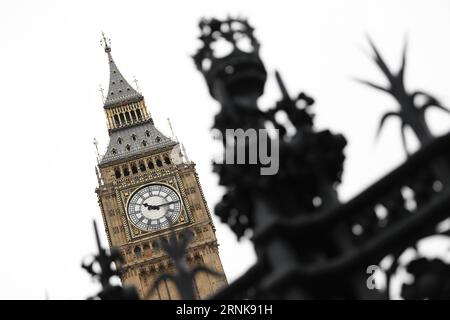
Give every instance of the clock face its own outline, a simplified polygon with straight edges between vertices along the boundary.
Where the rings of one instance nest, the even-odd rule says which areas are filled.
[[[171,224],[176,222],[181,212],[181,201],[177,192],[168,186],[160,184],[151,184],[137,190],[131,197],[128,204],[128,215],[132,223],[138,228],[144,231],[151,231],[158,230],[169,227],[169,220]]]

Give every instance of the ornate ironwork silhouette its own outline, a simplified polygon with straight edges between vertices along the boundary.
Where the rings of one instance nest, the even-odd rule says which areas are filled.
[[[434,97],[428,93],[421,91],[415,91],[411,93],[405,88],[405,79],[406,55],[407,46],[406,41],[404,46],[401,65],[399,70],[396,74],[390,70],[375,45],[369,38],[369,42],[374,54],[374,60],[377,65],[385,76],[389,84],[386,88],[368,81],[360,80],[359,81],[371,87],[389,94],[395,99],[399,106],[400,110],[385,113],[381,119],[378,131],[379,134],[386,120],[390,117],[399,117],[401,121],[401,132],[402,142],[407,153],[408,151],[405,133],[405,128],[410,127],[413,131],[418,139],[423,144],[427,143],[434,138],[425,119],[425,113],[429,107],[436,107],[446,112],[450,111],[446,108]],[[421,97],[423,101],[418,101]]]
[[[204,76],[211,96],[221,104],[221,109],[215,119],[214,127],[222,132],[227,129],[263,129],[269,121],[279,132],[279,136],[268,139],[280,139],[280,165],[278,174],[271,176],[260,176],[258,165],[233,165],[215,164],[214,169],[227,191],[215,209],[216,213],[240,238],[247,229],[252,231],[258,262],[242,277],[218,294],[215,298],[372,298],[389,298],[390,278],[400,266],[398,258],[407,248],[414,248],[417,241],[427,236],[439,234],[436,228],[440,221],[449,216],[450,198],[448,166],[450,135],[433,139],[424,119],[424,111],[431,106],[444,107],[429,94],[419,91],[409,94],[404,87],[405,53],[400,73],[391,74],[374,45],[375,60],[389,80],[391,86],[386,89],[368,82],[369,86],[391,93],[400,104],[403,126],[410,126],[423,144],[422,149],[411,157],[402,165],[348,202],[340,205],[336,188],[340,181],[344,157],[345,138],[327,131],[315,131],[310,110],[314,100],[302,92],[295,100],[291,98],[279,74],[275,75],[283,98],[269,111],[260,111],[257,99],[263,94],[267,73],[259,54],[260,46],[246,20],[228,18],[222,21],[216,19],[204,20],[200,23],[202,46],[194,57],[195,64]],[[387,256],[393,262],[387,267],[377,266],[387,277],[387,288],[380,290],[367,287],[367,266],[380,264]],[[231,42],[232,48],[228,55],[218,56],[211,45],[217,41]],[[277,121],[275,115],[283,111],[295,129],[295,134],[288,134],[288,124]],[[251,46],[243,51],[236,42],[247,37]],[[410,296],[411,287],[404,285],[404,297]],[[421,106],[415,99],[420,95],[426,98]],[[382,117],[381,126],[393,112]],[[252,142],[247,141],[247,151]]]
[[[100,282],[102,289],[96,296],[88,298],[90,299],[113,300],[135,300],[139,298],[134,287],[124,287],[111,284],[111,278],[119,275],[115,264],[121,261],[122,258],[120,254],[117,250],[113,249],[108,252],[101,245],[100,240],[95,220],[93,222],[95,236],[98,249],[98,254],[94,256],[92,261],[89,263],[83,263],[82,268],[86,270],[89,274]]]
[[[423,258],[418,258],[412,261],[407,265],[406,269],[409,274],[413,275],[415,281],[411,284],[403,284],[402,289],[402,296],[406,299],[418,300],[419,299],[448,300],[450,297],[450,265],[439,259],[429,259],[422,257]]]
[[[147,300],[153,291],[164,281],[173,281],[180,295],[183,300],[195,300],[196,296],[194,291],[195,281],[195,277],[199,272],[204,272],[214,276],[218,276],[218,273],[202,265],[191,268],[188,266],[185,260],[185,256],[189,244],[193,237],[192,233],[188,231],[181,232],[179,238],[171,225],[171,231],[168,239],[164,238],[159,241],[159,244],[163,250],[167,253],[174,263],[175,272],[173,274],[165,273],[159,276],[155,281],[153,285],[149,290],[146,296]]]

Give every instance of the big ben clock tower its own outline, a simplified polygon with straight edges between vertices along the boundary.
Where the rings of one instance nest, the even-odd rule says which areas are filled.
[[[189,230],[194,236],[186,252],[186,262],[192,266],[203,265],[223,275],[223,269],[219,256],[215,230],[199,181],[194,165],[180,150],[179,143],[167,137],[156,128],[141,94],[131,87],[119,71],[112,57],[109,40],[103,37],[103,43],[108,59],[110,71],[109,89],[103,105],[106,116],[109,135],[109,144],[98,165],[99,185],[96,190],[109,245],[118,249],[121,253],[124,259],[119,268],[122,284],[135,286],[140,296],[144,297],[158,276],[163,273],[173,272],[173,262],[157,244],[160,239],[169,235],[171,225],[178,236],[183,230]],[[194,289],[196,296],[201,299],[206,298],[226,284],[226,276],[215,276],[205,273],[200,273],[195,278]],[[152,291],[150,299],[179,299],[179,294],[171,281],[162,281],[156,289]]]

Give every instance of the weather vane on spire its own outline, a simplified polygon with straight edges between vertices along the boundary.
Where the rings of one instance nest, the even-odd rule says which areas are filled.
[[[111,52],[111,41],[110,39],[106,37],[104,32],[102,32],[102,39],[100,41],[101,44],[104,48],[107,53]]]

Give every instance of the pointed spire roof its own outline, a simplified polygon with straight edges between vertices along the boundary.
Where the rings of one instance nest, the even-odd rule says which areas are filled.
[[[126,80],[120,72],[112,57],[111,52],[111,47],[109,39],[102,33],[103,39],[103,44],[108,57],[108,59],[110,70],[109,89],[104,104],[104,108],[107,108],[123,104],[142,100],[143,96],[134,89]]]

